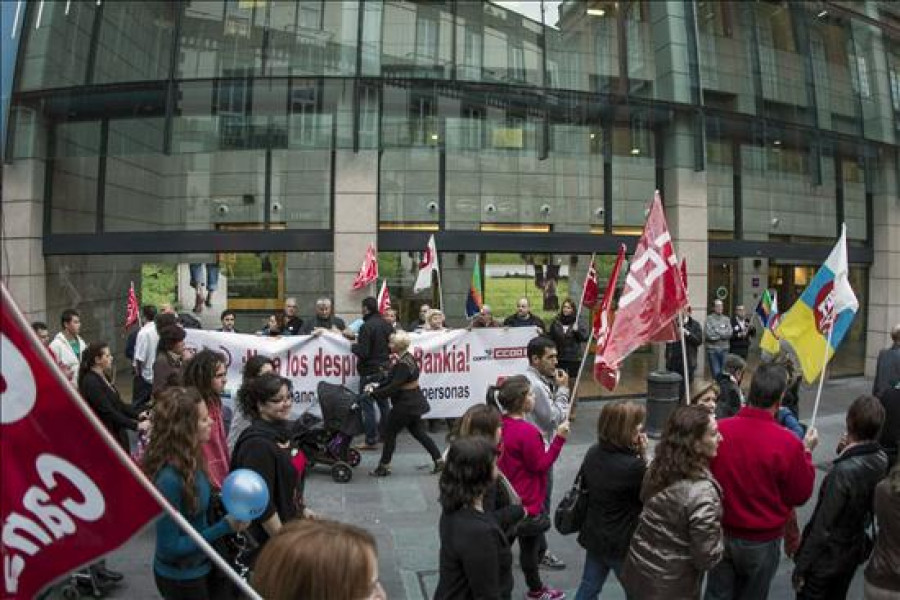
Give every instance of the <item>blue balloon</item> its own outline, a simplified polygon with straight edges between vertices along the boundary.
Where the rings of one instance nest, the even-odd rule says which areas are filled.
[[[223,483],[221,494],[223,503],[229,515],[240,521],[253,521],[263,514],[269,502],[269,491],[265,481],[258,473],[249,469],[239,469],[230,473]]]

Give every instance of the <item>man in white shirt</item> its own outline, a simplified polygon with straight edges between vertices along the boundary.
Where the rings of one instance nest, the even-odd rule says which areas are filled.
[[[87,346],[84,340],[79,336],[81,324],[79,311],[73,309],[65,309],[61,316],[61,323],[62,329],[56,336],[49,346],[55,357],[59,366],[70,381],[76,383],[82,353]]]
[[[139,331],[136,339],[133,365],[135,374],[132,404],[137,409],[141,411],[150,400],[152,393],[153,370],[159,339],[158,330],[165,326],[177,324],[177,318],[173,306],[166,304],[161,307],[161,311],[154,321],[149,321]]]

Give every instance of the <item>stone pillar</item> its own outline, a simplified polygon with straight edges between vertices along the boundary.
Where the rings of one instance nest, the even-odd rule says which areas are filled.
[[[333,281],[335,314],[351,321],[360,315],[360,302],[365,296],[378,294],[374,284],[360,290],[352,290],[352,283],[358,272],[368,245],[377,243],[378,217],[378,151],[365,149],[355,154],[352,150],[336,150],[335,157],[334,225],[334,262]]]
[[[0,272],[7,288],[28,320],[47,320],[46,270],[42,247],[44,196],[45,160],[37,158],[17,159],[11,164],[3,165],[2,205],[2,250],[0,258]],[[58,315],[50,315],[48,325],[52,331],[58,328],[58,323],[54,321]]]
[[[874,377],[877,357],[879,350],[890,345],[890,332],[894,325],[900,324],[900,233],[900,182],[897,177],[895,158],[888,153],[880,163],[879,184],[873,198],[874,261],[870,271],[866,348],[865,376]]]

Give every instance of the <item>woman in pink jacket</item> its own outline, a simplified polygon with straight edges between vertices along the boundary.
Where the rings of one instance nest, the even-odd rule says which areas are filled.
[[[497,465],[521,498],[526,516],[517,529],[520,548],[520,562],[529,590],[525,598],[543,600],[556,600],[566,597],[562,591],[549,588],[543,584],[539,572],[539,547],[540,535],[550,527],[549,517],[542,511],[547,491],[548,473],[559,455],[569,433],[568,419],[560,424],[549,447],[545,448],[542,435],[539,429],[524,419],[533,410],[535,401],[529,380],[524,376],[518,375],[506,379],[499,389],[498,400],[504,411],[502,437],[502,452]]]

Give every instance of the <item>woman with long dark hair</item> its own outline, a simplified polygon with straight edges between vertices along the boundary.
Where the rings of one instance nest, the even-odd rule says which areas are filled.
[[[184,366],[182,378],[185,386],[197,389],[206,404],[212,425],[210,441],[203,446],[210,481],[215,489],[220,489],[229,471],[229,454],[224,426],[223,404],[221,398],[227,379],[227,370],[224,355],[205,348],[192,357]]]
[[[212,488],[206,470],[205,458],[202,448],[210,439],[212,426],[206,405],[199,393],[193,388],[173,387],[159,394],[155,402],[153,416],[153,431],[143,461],[143,468],[165,497],[206,540],[212,542],[230,533],[243,530],[248,524],[237,521],[228,516],[216,523],[210,524],[207,516]],[[208,558],[169,516],[163,516],[156,523],[156,546],[153,565],[157,589],[165,600],[202,600],[222,597],[221,590],[215,589],[220,579],[212,576],[213,568]]]
[[[181,385],[181,380],[185,355],[185,348],[184,341],[187,335],[180,325],[169,325],[159,330],[159,339],[156,358],[153,367],[153,381],[152,392],[154,397],[169,387]]]
[[[513,589],[512,556],[509,543],[496,521],[484,507],[484,496],[496,478],[496,444],[480,436],[460,438],[451,445],[447,454],[447,462],[440,478],[440,502],[443,510],[440,520],[440,576],[434,600],[466,598],[493,599],[509,598]]]
[[[640,492],[647,465],[646,457],[647,439],[643,429],[646,411],[642,405],[631,402],[615,402],[604,405],[599,415],[597,427],[598,442],[588,450],[581,467],[582,488],[587,490],[587,512],[577,540],[587,553],[581,582],[575,600],[592,600],[598,597],[610,570],[618,577],[642,508]]]
[[[574,301],[570,298],[565,298],[561,304],[560,311],[551,323],[548,332],[549,337],[555,342],[558,354],[558,366],[565,370],[573,384],[578,374],[582,356],[582,350],[581,345],[588,340],[587,332],[576,323],[577,307]]]
[[[233,451],[236,442],[242,432],[251,424],[252,416],[246,414],[241,407],[240,395],[249,381],[263,374],[273,372],[274,370],[274,363],[270,357],[258,354],[255,354],[246,360],[242,374],[242,383],[236,395],[234,405],[235,409],[227,437],[227,443],[229,451]]]
[[[108,343],[100,341],[91,343],[83,352],[77,380],[80,392],[102,422],[127,453],[131,450],[127,430],[145,432],[149,430],[150,424],[146,413],[140,413],[122,401],[118,391],[111,380],[113,359]]]
[[[721,437],[714,416],[700,406],[678,407],[667,421],[641,490],[643,508],[624,563],[620,579],[630,598],[653,600],[699,598],[703,574],[721,560],[724,550],[721,522],[722,512],[721,489],[709,470],[709,463],[716,454]]]

